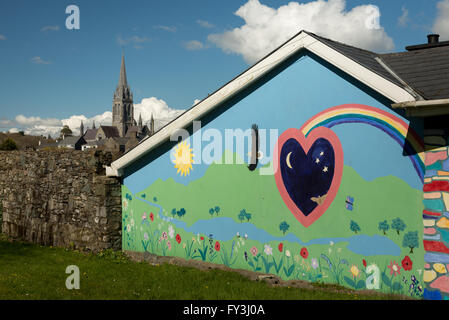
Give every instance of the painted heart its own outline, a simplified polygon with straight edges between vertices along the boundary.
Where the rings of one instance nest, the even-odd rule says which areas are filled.
[[[343,169],[343,152],[341,144],[335,133],[326,127],[319,127],[312,130],[306,138],[300,130],[291,128],[282,133],[275,148],[276,154],[275,180],[280,194],[290,211],[303,226],[307,227],[319,219],[328,208],[336,196],[341,180]]]

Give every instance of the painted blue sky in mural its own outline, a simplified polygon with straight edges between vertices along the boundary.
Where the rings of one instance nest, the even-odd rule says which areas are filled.
[[[0,131],[23,129],[32,134],[56,133],[62,122],[72,127],[78,127],[80,115],[101,122],[111,120],[103,113],[111,110],[112,93],[117,83],[122,46],[126,54],[128,79],[134,94],[136,110],[149,109],[158,117],[166,116],[172,109],[188,109],[196,99],[202,99],[244,70],[255,61],[302,28],[338,40],[376,51],[402,51],[406,45],[424,43],[428,33],[437,32],[442,35],[441,40],[449,40],[449,35],[441,21],[448,20],[449,0],[373,1],[366,0],[290,1],[281,0],[185,1],[176,0],[162,1],[123,0],[119,1],[86,1],[19,0],[0,2]],[[65,25],[65,8],[71,4],[79,5],[81,16],[80,30],[66,30]],[[375,24],[377,19],[379,29],[366,28]],[[151,97],[155,99],[140,103],[142,99]],[[151,112],[143,113],[145,121]]]
[[[347,81],[338,74],[331,71],[313,59],[305,55],[262,86],[241,100],[231,108],[217,117],[213,121],[202,127],[202,133],[209,128],[213,128],[223,131],[230,127],[245,130],[250,128],[254,122],[258,125],[259,129],[270,128],[277,128],[279,135],[289,128],[299,128],[309,119],[318,113],[330,107],[347,103],[359,103],[385,110],[390,110],[376,99]],[[422,191],[422,183],[408,157],[402,156],[403,150],[394,140],[385,133],[377,128],[365,124],[349,123],[333,127],[332,131],[336,133],[342,145],[344,156],[344,164],[353,168],[366,180],[370,181],[378,177],[393,175],[398,177],[414,188]],[[172,177],[178,183],[187,184],[203,176],[209,165],[204,164],[193,164],[193,170],[185,177],[179,174],[171,162],[171,153],[168,152],[153,161],[151,166],[144,167],[139,171],[125,178],[125,183],[134,193],[142,191],[157,179],[165,180]],[[261,160],[262,165],[269,163],[272,158],[272,151],[274,145],[267,136],[267,148],[263,150],[264,156]],[[193,142],[200,132],[194,133],[189,142],[194,148],[193,153],[197,152]],[[275,112],[280,105],[286,112]],[[222,152],[215,155],[217,160],[222,158]],[[245,153],[238,155],[243,159],[248,158]],[[233,151],[237,151],[235,143]],[[203,147],[208,142],[202,142]],[[324,87],[326,94],[322,94]],[[385,155],[397,155],[391,157]]]

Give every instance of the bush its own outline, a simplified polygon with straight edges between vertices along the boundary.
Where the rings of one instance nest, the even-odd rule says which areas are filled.
[[[18,149],[17,145],[13,139],[9,138],[5,139],[0,145],[0,150],[9,151],[13,150],[17,150]]]

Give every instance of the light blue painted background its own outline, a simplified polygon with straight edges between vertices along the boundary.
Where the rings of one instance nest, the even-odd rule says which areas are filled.
[[[364,104],[382,109],[394,113],[391,109],[329,69],[311,57],[304,55],[286,69],[205,126],[201,129],[214,128],[222,131],[224,144],[224,129],[233,129],[240,128],[246,131],[254,122],[262,129],[278,128],[280,134],[288,128],[299,128],[309,119],[318,113],[333,106],[350,103]],[[354,168],[364,179],[369,180],[384,176],[393,175],[399,177],[415,189],[422,190],[422,184],[409,158],[402,155],[403,150],[395,141],[382,131],[378,129],[365,124],[344,124],[332,128],[341,141],[344,153],[344,163]],[[170,159],[169,151],[149,164],[124,179],[124,184],[134,193],[139,192],[149,186],[157,179],[165,180],[171,178],[180,183],[186,184],[201,177],[207,168],[207,164],[193,165],[193,169],[187,177],[180,177]],[[204,147],[208,142],[202,142]]]

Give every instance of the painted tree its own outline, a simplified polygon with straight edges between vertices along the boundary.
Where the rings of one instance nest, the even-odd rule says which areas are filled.
[[[284,221],[280,223],[279,228],[283,233],[285,236],[285,234],[288,230],[290,226],[288,224],[286,221]]]
[[[351,220],[350,223],[350,230],[356,233],[362,230],[361,229],[360,227],[355,221]]]
[[[394,219],[393,219],[391,227],[392,229],[396,230],[398,235],[400,234],[400,231],[404,231],[406,227],[406,225],[402,219],[398,218]]]
[[[251,213],[247,213],[246,212],[245,217],[247,219],[248,223],[252,217],[252,214]]]
[[[212,208],[210,208],[209,210],[209,214],[211,215],[211,218],[215,212],[216,211]]]
[[[403,242],[403,247],[409,247],[410,249],[410,253],[413,253],[413,249],[419,247],[419,244],[418,231],[410,231],[404,235]]]
[[[246,213],[247,214],[245,209],[242,209],[239,214],[238,217],[238,218],[242,223],[245,219],[246,217]]]
[[[388,220],[384,220],[384,221],[379,222],[378,229],[384,232],[382,233],[385,235],[386,235],[386,231],[388,231],[390,227],[387,221]]]
[[[183,208],[182,208],[178,211],[177,212],[178,217],[180,217],[180,218],[184,216],[186,214],[186,210]]]
[[[176,214],[177,216],[177,211],[174,207],[171,212],[171,213],[174,218]]]
[[[214,210],[217,215],[217,217],[220,211],[220,207],[219,206],[215,206]]]

